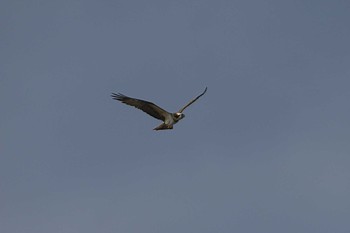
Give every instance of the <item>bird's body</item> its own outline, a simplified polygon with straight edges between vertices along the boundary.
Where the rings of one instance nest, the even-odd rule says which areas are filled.
[[[182,112],[204,94],[207,90],[207,88],[205,88],[204,92],[192,100],[181,109],[177,112],[173,113],[171,113],[163,109],[151,102],[139,99],[129,97],[119,93],[118,94],[112,93],[112,98],[128,105],[133,106],[141,110],[155,118],[160,120],[164,122],[153,130],[160,130],[173,129],[173,125],[185,117],[185,116]]]
[[[186,116],[183,114],[180,115],[180,117],[175,114],[177,113],[172,113],[168,115],[167,115],[165,119],[164,123],[163,123],[155,128],[154,129],[154,130],[158,130],[173,129],[173,125],[174,125],[180,121],[178,120],[180,120]]]

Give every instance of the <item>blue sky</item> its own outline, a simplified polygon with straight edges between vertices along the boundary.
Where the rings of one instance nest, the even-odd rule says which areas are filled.
[[[5,1],[0,2],[1,41],[0,68],[0,229],[2,233],[23,232],[33,233],[110,232],[164,232],[219,233],[246,232],[291,232],[308,233],[349,232],[350,200],[350,109],[349,105],[350,65],[350,3],[346,1],[240,1],[81,1]],[[159,122],[140,111],[115,101],[109,96],[113,91],[154,102],[169,111],[176,111],[207,86],[209,92],[184,112],[186,116],[173,130],[157,132],[152,130]]]

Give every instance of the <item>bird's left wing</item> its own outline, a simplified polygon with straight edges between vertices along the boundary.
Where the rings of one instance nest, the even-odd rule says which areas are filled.
[[[179,113],[182,113],[186,108],[192,104],[202,96],[206,93],[207,89],[207,86],[205,89],[200,95],[193,99],[187,104],[182,108],[179,110]]]
[[[156,105],[154,103],[139,99],[129,97],[119,93],[118,94],[112,93],[112,98],[121,102],[128,105],[133,106],[141,110],[155,118],[164,121],[165,119],[170,113]]]

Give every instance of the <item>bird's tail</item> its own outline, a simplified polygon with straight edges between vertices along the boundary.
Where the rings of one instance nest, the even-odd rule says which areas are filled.
[[[158,130],[156,131],[160,130],[164,130],[173,129],[173,126],[169,125],[167,125],[164,123],[162,123],[162,124],[153,129],[154,130]]]

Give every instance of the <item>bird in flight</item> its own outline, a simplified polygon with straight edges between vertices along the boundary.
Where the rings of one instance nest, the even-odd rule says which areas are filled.
[[[162,130],[173,129],[173,125],[177,123],[177,122],[185,117],[185,116],[182,112],[207,92],[207,86],[204,91],[199,95],[195,98],[193,99],[189,102],[177,112],[173,113],[170,113],[155,104],[154,103],[139,99],[129,97],[119,93],[118,94],[112,93],[111,97],[116,100],[120,101],[125,104],[132,106],[141,110],[153,117],[162,121],[164,122],[157,127],[153,129],[156,130]]]

